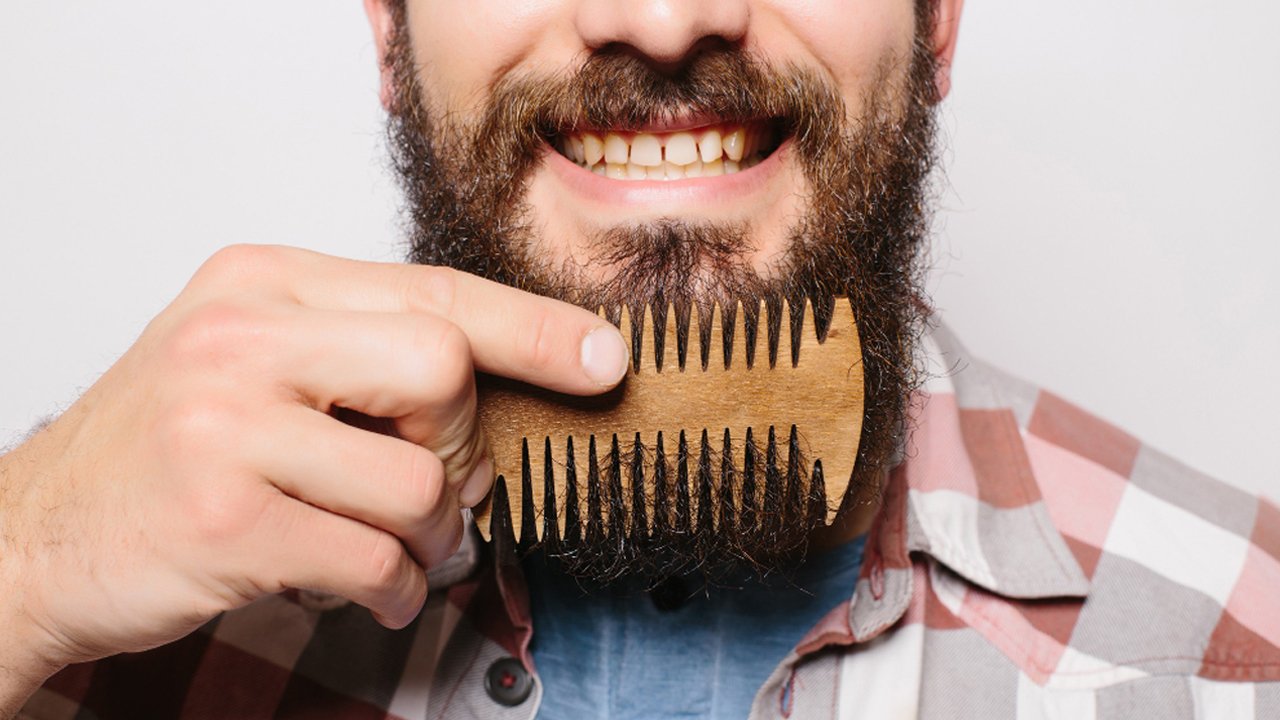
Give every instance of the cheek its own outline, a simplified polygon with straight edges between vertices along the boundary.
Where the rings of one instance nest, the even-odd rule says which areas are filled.
[[[801,53],[826,70],[847,98],[854,102],[877,77],[877,72],[884,61],[899,58],[905,64],[911,56],[915,32],[914,0],[770,0],[761,4],[758,44],[767,55],[781,59]],[[770,47],[770,37],[776,37],[795,44],[794,48]]]
[[[451,109],[480,106],[495,82],[515,67],[527,68],[556,26],[564,26],[563,8],[566,4],[557,0],[425,0],[410,3],[408,21],[420,80],[434,104]]]

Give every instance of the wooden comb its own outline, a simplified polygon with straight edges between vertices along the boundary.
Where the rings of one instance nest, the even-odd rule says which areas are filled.
[[[497,480],[492,494],[473,511],[485,540],[507,531],[525,547],[546,538],[573,536],[591,522],[624,529],[629,536],[657,527],[711,527],[717,522],[714,503],[728,497],[757,508],[767,482],[788,485],[779,491],[808,499],[810,509],[830,525],[852,477],[861,431],[864,391],[860,344],[852,308],[846,299],[830,300],[817,320],[811,304],[763,303],[757,308],[714,306],[700,315],[696,306],[686,311],[687,322],[678,322],[675,307],[647,307],[638,323],[624,307],[616,323],[630,343],[632,364],[621,386],[596,397],[569,396],[498,377],[481,376],[478,389],[480,420],[490,444]],[[766,331],[767,358],[755,356],[762,321]],[[778,357],[783,341],[789,342],[790,356]]]

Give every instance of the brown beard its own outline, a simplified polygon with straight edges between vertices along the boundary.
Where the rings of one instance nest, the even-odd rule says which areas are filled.
[[[928,48],[933,3],[917,2],[917,41],[904,75],[893,61],[883,63],[857,121],[847,120],[842,97],[829,81],[804,67],[772,67],[736,48],[711,49],[692,58],[677,74],[661,74],[630,53],[596,51],[577,72],[564,76],[510,76],[497,83],[481,114],[462,124],[428,107],[417,75],[402,7],[392,2],[395,27],[386,59],[394,77],[389,136],[394,166],[406,194],[410,261],[444,265],[591,308],[674,304],[676,308],[742,301],[746,307],[812,298],[818,324],[826,323],[834,296],[850,298],[863,347],[865,406],[858,460],[842,508],[876,500],[882,478],[907,436],[909,398],[920,377],[913,354],[929,308],[923,293],[923,249],[929,225],[929,176],[935,160],[935,62]],[[806,213],[790,230],[785,257],[762,275],[744,260],[751,245],[749,227],[679,218],[609,228],[592,240],[590,265],[608,270],[604,280],[589,280],[588,266],[551,266],[541,252],[524,191],[549,138],[573,126],[633,128],[684,113],[704,114],[730,122],[773,117],[791,140],[809,188]],[[746,565],[762,574],[794,566],[820,520],[798,513],[774,513],[788,520],[734,533],[699,532],[642,543],[606,536],[549,551],[570,574],[602,580],[637,575],[658,579],[696,568],[714,571]],[[769,514],[776,499],[765,498],[759,510]]]

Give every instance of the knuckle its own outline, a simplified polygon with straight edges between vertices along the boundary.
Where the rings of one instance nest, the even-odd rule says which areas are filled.
[[[194,492],[194,498],[188,511],[191,527],[204,544],[215,547],[231,544],[246,537],[258,523],[263,503],[244,483],[205,483]]]
[[[233,443],[232,437],[237,427],[233,412],[220,402],[209,398],[199,397],[178,402],[163,412],[159,419],[156,436],[161,449],[168,459],[190,463],[196,458],[219,452]]]
[[[275,272],[281,263],[282,249],[274,246],[247,244],[234,244],[217,250],[197,271],[197,277],[216,283],[238,284],[241,282],[269,275]]]
[[[422,324],[421,329],[410,342],[407,351],[401,354],[402,369],[408,378],[414,378],[420,393],[420,400],[428,405],[442,405],[451,408],[472,391],[474,384],[474,368],[472,363],[470,342],[464,331],[452,323],[434,321]]]
[[[225,300],[217,300],[204,303],[193,309],[178,323],[171,336],[168,348],[170,358],[182,366],[211,364],[218,365],[247,354],[250,349],[260,351],[269,335],[264,318],[247,305]]]
[[[563,349],[558,340],[557,326],[552,313],[546,310],[539,310],[528,322],[523,324],[518,333],[515,349],[525,366],[537,370],[546,370],[552,368]]]
[[[409,307],[445,316],[452,316],[457,296],[458,282],[458,271],[445,266],[415,266],[407,274],[407,284],[406,293]]]
[[[457,512],[457,519],[451,521],[443,531],[448,533],[438,545],[429,561],[429,567],[434,567],[447,560],[457,552],[461,545],[465,530],[461,518],[461,514]]]
[[[437,382],[449,387],[465,387],[471,378],[473,372],[470,341],[464,331],[456,325],[448,323],[439,332],[436,339],[436,346],[433,354],[434,366],[433,374]]]
[[[410,333],[405,341],[402,356],[405,362],[412,364],[405,370],[415,373],[415,377],[430,378],[439,375],[440,369],[458,363],[464,358],[468,358],[470,353],[469,342],[464,332],[457,326],[441,319],[424,317],[415,319]]]
[[[419,446],[410,446],[401,463],[399,475],[402,479],[405,502],[403,506],[414,519],[430,515],[444,500],[444,467],[442,461],[433,453]]]
[[[373,546],[367,555],[367,576],[363,579],[364,589],[372,594],[383,594],[393,591],[400,582],[404,551],[403,546],[394,537],[380,532]]]

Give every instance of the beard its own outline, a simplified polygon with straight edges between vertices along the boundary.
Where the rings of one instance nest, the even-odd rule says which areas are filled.
[[[914,352],[929,309],[923,290],[923,250],[929,229],[930,174],[935,161],[935,62],[927,44],[932,24],[932,2],[917,2],[917,37],[911,57],[885,59],[863,100],[861,117],[849,120],[841,94],[826,78],[799,66],[774,67],[736,48],[715,48],[695,56],[677,74],[661,74],[631,54],[601,50],[592,55],[570,75],[511,75],[497,83],[480,113],[466,119],[429,107],[416,70],[402,6],[393,2],[394,30],[385,60],[394,78],[388,132],[393,166],[405,193],[409,261],[446,266],[616,316],[625,305],[633,314],[647,306],[684,310],[743,302],[744,309],[812,301],[816,326],[826,327],[837,296],[850,301],[861,339],[865,400],[858,458],[840,510],[877,501],[883,478],[906,440],[911,395],[921,377]],[[630,128],[686,115],[711,116],[728,123],[769,117],[782,137],[789,138],[807,185],[804,211],[788,230],[786,250],[763,271],[746,260],[755,246],[749,225],[676,217],[603,228],[590,241],[586,260],[548,261],[525,199],[527,184],[549,142],[572,127]],[[818,514],[784,511],[787,498],[764,495],[757,510],[775,521],[727,532],[705,527],[640,539],[597,534],[543,548],[566,572],[591,581],[640,576],[654,581],[697,568],[714,575],[743,566],[761,575],[796,567],[824,519]]]

